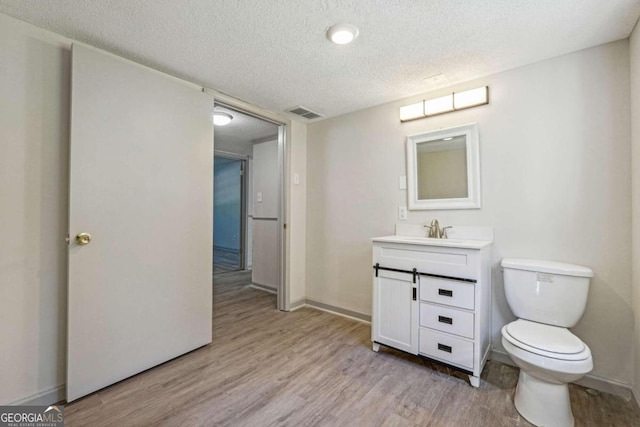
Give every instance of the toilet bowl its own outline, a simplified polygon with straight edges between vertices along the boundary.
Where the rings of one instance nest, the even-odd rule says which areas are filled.
[[[589,279],[593,274],[589,268],[554,262],[516,259],[504,259],[501,264],[504,272],[505,292],[510,308],[519,319],[502,327],[502,345],[516,365],[521,369],[514,399],[515,407],[522,416],[534,425],[549,427],[569,427],[575,425],[571,410],[568,383],[579,379],[592,370],[593,362],[590,348],[567,329],[574,326],[583,314],[587,298]]]
[[[574,426],[574,419],[571,411],[568,384],[579,379],[592,370],[593,362],[590,350],[582,341],[565,328],[557,327],[519,319],[502,328],[502,345],[520,370],[514,401],[517,410],[526,419],[537,426]]]

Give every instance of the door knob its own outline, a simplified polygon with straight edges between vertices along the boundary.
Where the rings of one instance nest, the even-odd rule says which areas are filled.
[[[90,243],[91,239],[91,235],[88,233],[83,232],[78,234],[77,235],[75,239],[77,244],[83,246],[81,245],[86,245]]]

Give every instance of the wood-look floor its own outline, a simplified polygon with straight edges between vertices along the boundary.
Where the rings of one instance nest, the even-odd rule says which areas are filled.
[[[213,271],[214,275],[217,274],[240,270],[241,263],[240,256],[240,252],[237,250],[232,250],[214,246],[213,251]]]
[[[518,372],[516,368],[490,361],[483,372],[481,388],[475,389],[468,384],[466,376],[419,358],[383,347],[378,354],[371,350],[369,325],[313,309],[303,308],[291,313],[277,312],[274,295],[247,287],[251,277],[242,271],[214,276],[214,299],[213,343],[65,406],[66,426],[421,426],[526,426],[531,425],[518,415],[512,402]],[[607,394],[591,395],[583,388],[571,385],[571,398],[577,426],[640,426],[640,415],[634,403]]]

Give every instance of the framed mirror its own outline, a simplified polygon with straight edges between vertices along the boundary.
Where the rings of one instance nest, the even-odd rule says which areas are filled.
[[[479,147],[478,128],[477,123],[464,125],[432,131],[407,137],[407,176],[408,204],[410,210],[445,209],[475,209],[481,207],[481,197]]]

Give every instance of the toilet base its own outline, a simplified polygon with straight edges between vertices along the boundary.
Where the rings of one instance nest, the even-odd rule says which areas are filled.
[[[554,427],[570,427],[574,426],[574,420],[571,409],[568,386],[566,383],[560,384],[556,384],[541,380],[533,376],[528,374],[521,369],[515,393],[514,403],[517,410],[526,420],[537,426]]]

